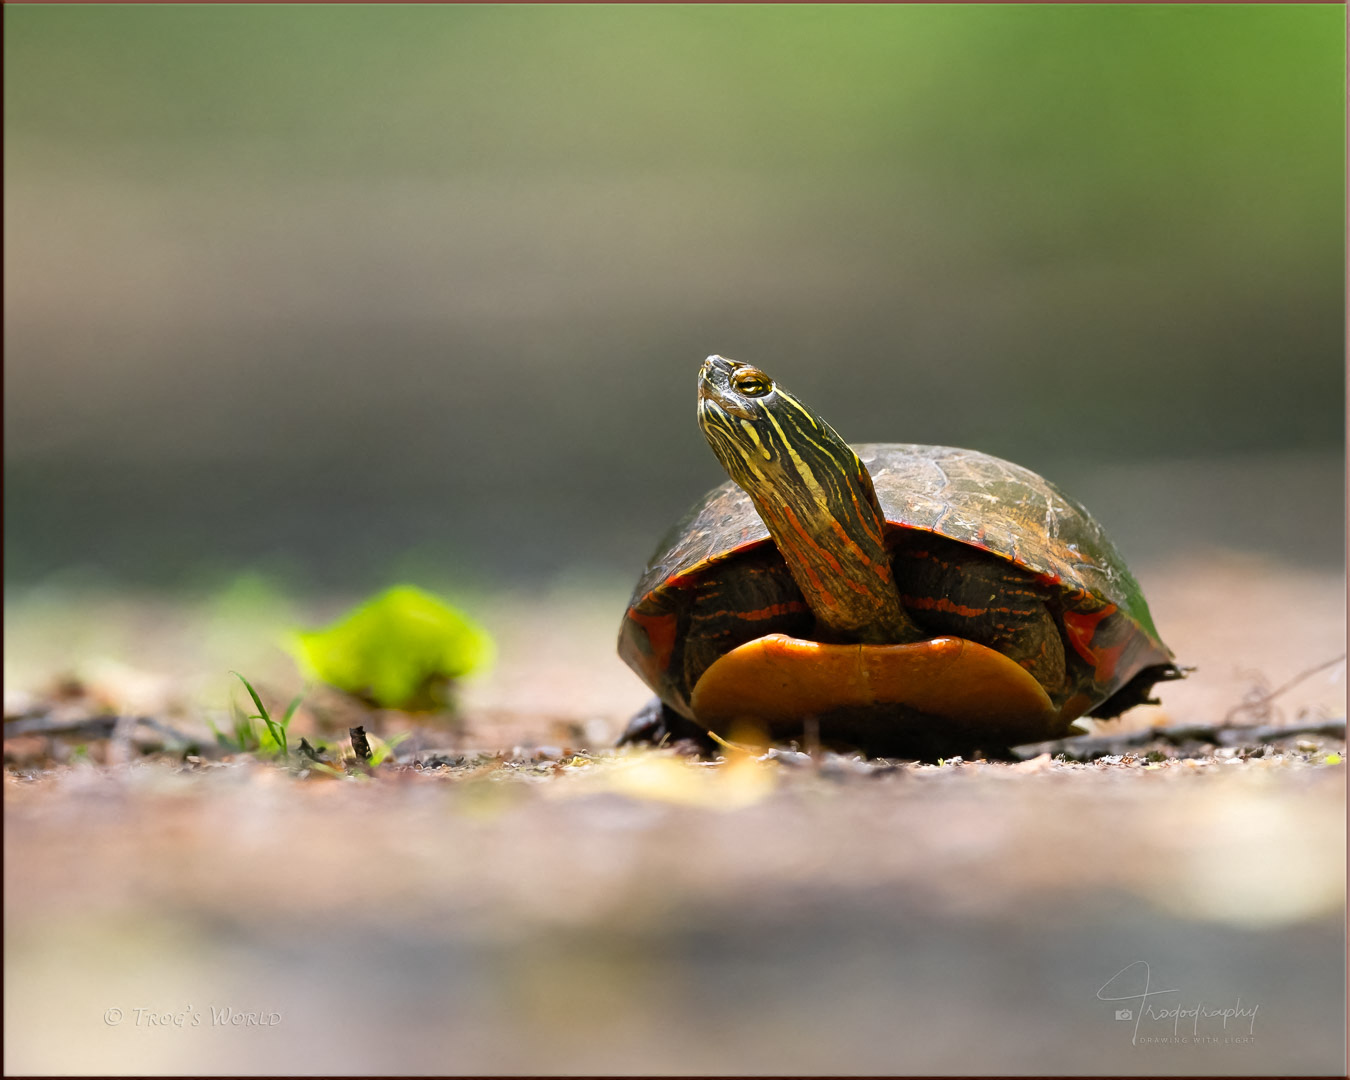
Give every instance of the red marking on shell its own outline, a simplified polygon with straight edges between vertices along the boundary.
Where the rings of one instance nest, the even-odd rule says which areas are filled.
[[[649,645],[649,653],[658,673],[668,669],[678,630],[678,624],[676,616],[672,614],[646,615],[630,610],[629,617],[645,632]]]
[[[750,620],[762,620],[787,614],[805,612],[808,608],[807,603],[800,601],[791,601],[777,604],[752,611],[739,613],[740,618]]]
[[[914,597],[907,595],[902,598],[905,606],[917,608],[924,610],[936,610],[949,613],[953,613],[963,617],[975,617],[986,614],[988,609],[978,609],[970,608],[954,603],[946,597],[932,597],[926,596]]]
[[[760,537],[752,541],[739,543],[717,552],[682,571],[671,575],[658,582],[646,596],[660,589],[677,589],[697,587],[710,568],[724,563],[772,543],[768,537]]]
[[[1099,610],[1089,613],[1066,611],[1063,617],[1065,634],[1074,650],[1086,661],[1094,667],[1094,679],[1101,684],[1110,681],[1123,650],[1123,645],[1093,649],[1093,642],[1098,626],[1103,620],[1118,610],[1115,604],[1109,604]]]
[[[671,576],[662,583],[663,588],[684,588],[694,584],[707,568],[707,563],[703,562],[683,573]]]
[[[1094,671],[1094,678],[1097,683],[1105,685],[1110,684],[1114,678],[1116,667],[1126,647],[1122,644],[1097,650],[1098,662]]]

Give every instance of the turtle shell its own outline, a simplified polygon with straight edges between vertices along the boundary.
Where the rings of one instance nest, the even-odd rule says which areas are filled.
[[[988,554],[1022,569],[1039,588],[1063,635],[1067,670],[1064,686],[1045,688],[1065,716],[1112,715],[1144,700],[1153,682],[1176,675],[1171,653],[1160,639],[1139,586],[1104,531],[1082,506],[1039,475],[1013,463],[973,450],[913,444],[863,444],[853,447],[871,475],[886,520],[888,545],[923,532]],[[729,480],[698,501],[662,542],[635,589],[620,631],[619,653],[668,706],[693,719],[690,696],[700,676],[720,655],[770,632],[809,637],[814,620],[747,493]]]

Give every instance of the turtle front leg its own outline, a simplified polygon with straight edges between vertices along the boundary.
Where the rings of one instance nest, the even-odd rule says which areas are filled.
[[[654,696],[630,721],[616,744],[620,747],[632,745],[671,746],[691,742],[700,754],[708,754],[716,747],[705,730],[662,702]]]

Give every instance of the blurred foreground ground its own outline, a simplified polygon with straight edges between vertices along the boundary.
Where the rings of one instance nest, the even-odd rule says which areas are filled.
[[[293,779],[268,767],[77,769],[56,779],[6,781],[7,1072],[512,1072],[1333,1073],[1342,1068],[1344,769],[1314,752],[1140,766],[909,766],[882,772],[684,764],[653,754],[572,764],[485,764],[483,773],[408,769],[366,783]],[[1144,961],[1149,963],[1152,1009],[1256,1009],[1255,1014],[1116,1021],[1116,1008],[1139,1010]],[[224,1009],[260,1014],[268,1025],[243,1029],[217,1020]]]
[[[614,755],[600,749],[645,693],[612,655],[623,590],[569,588],[534,597],[479,598],[502,651],[496,670],[467,690],[459,750],[361,780],[301,779],[249,761],[8,768],[5,781],[6,1072],[603,1072],[1296,1074],[1344,1072],[1344,744],[1298,736],[1255,756],[1236,749],[1094,763],[874,765],[842,759],[692,764],[655,752]],[[198,723],[205,709],[223,710],[227,667],[244,670],[282,698],[299,680],[270,642],[280,627],[329,615],[244,586],[204,605],[46,591],[11,596],[6,622],[6,698],[42,693],[56,674],[76,671],[114,706]],[[1139,569],[1159,626],[1181,661],[1201,670],[1125,723],[1217,721],[1236,703],[1344,652],[1344,585],[1339,576],[1218,554]],[[1253,721],[1344,714],[1343,665],[1296,684]]]

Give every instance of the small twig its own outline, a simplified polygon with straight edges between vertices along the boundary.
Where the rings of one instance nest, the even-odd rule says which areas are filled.
[[[13,712],[6,713],[3,718],[4,725],[7,727],[14,722],[47,715],[51,705],[45,700],[32,700],[23,704]]]
[[[1235,705],[1224,716],[1222,725],[1229,725],[1236,714],[1261,709],[1273,700],[1309,677],[1346,660],[1346,653],[1301,672],[1276,689],[1256,699]]]
[[[724,739],[715,733],[709,730],[708,734],[713,741],[722,748],[742,753],[754,755],[762,752],[750,746]]]
[[[203,740],[186,735],[168,725],[149,717],[139,717],[137,722],[141,726],[145,727],[181,744],[185,747],[198,746],[204,745]]]
[[[812,714],[803,718],[803,737],[802,748],[807,755],[818,762],[821,758],[821,748],[819,719],[816,715]]]
[[[363,726],[359,725],[348,730],[352,748],[358,759],[362,761],[368,761],[373,755]]]
[[[106,762],[110,765],[123,765],[131,758],[131,739],[139,719],[132,715],[122,715],[117,718],[108,741]]]
[[[121,725],[123,734],[129,736],[136,726],[143,726],[185,746],[199,745],[201,740],[193,738],[153,718],[124,715],[111,715],[62,717],[46,715],[5,722],[3,734],[7,738],[28,735],[63,735],[95,739],[112,737]]]
[[[111,734],[119,718],[113,715],[103,716],[54,717],[48,714],[5,722],[3,730],[5,738],[32,735],[70,735],[91,738],[106,738]]]
[[[1014,751],[1016,758],[1026,761],[1046,753],[1080,761],[1119,754],[1158,742],[1179,746],[1188,743],[1210,743],[1222,746],[1234,746],[1252,743],[1265,743],[1300,734],[1312,734],[1338,738],[1345,738],[1346,723],[1344,718],[1336,720],[1323,720],[1283,725],[1180,724],[1115,735],[1087,735],[1021,746]]]
[[[1292,735],[1305,734],[1344,739],[1346,735],[1346,720],[1342,718],[1334,720],[1319,720],[1287,724],[1246,727],[1238,725],[1219,731],[1220,745],[1234,746],[1255,742],[1272,742]]]

